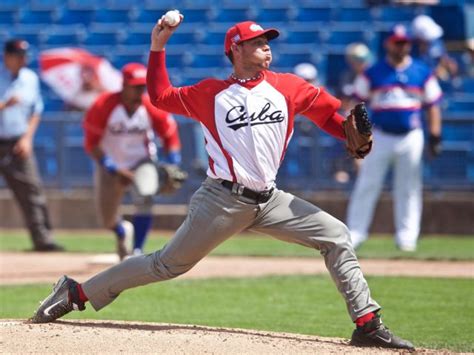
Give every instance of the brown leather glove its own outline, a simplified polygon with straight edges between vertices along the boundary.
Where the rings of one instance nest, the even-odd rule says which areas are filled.
[[[159,180],[160,181],[159,192],[161,194],[171,194],[175,192],[180,189],[183,183],[187,180],[188,176],[187,172],[183,170],[178,166],[173,164],[160,164],[158,168]]]
[[[351,156],[357,159],[362,159],[369,154],[372,148],[373,139],[372,134],[372,125],[368,117],[368,113],[363,102],[356,105],[347,118],[343,123],[343,127],[346,135],[346,148]]]

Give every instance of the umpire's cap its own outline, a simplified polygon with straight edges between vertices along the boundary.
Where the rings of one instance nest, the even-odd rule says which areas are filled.
[[[4,53],[12,54],[25,55],[27,52],[29,48],[29,44],[27,41],[20,39],[11,39],[6,42],[4,46]]]
[[[264,35],[270,40],[277,38],[280,34],[278,30],[272,28],[265,30],[259,25],[252,21],[244,21],[246,22],[241,22],[235,25],[228,30],[225,37],[225,41],[224,45],[225,49],[225,53],[227,56],[230,52],[232,43],[239,44],[245,41]]]

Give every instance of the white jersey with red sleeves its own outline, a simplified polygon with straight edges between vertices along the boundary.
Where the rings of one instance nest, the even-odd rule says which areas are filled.
[[[256,191],[266,190],[274,186],[276,175],[293,132],[293,124],[295,115],[300,113],[307,116],[319,126],[323,126],[339,107],[341,102],[320,88],[315,87],[293,74],[280,74],[269,71],[262,71],[259,79],[242,84],[230,78],[226,80],[208,79],[191,86],[176,88],[170,85],[164,63],[164,52],[151,52],[147,83],[152,102],[156,106],[167,111],[188,116],[197,119],[201,124],[204,132],[209,160],[208,176],[236,182]]]
[[[156,155],[156,146],[154,142],[154,131],[158,132],[163,141],[166,150],[177,149],[180,145],[176,122],[169,113],[159,110],[152,106],[147,96],[143,96],[142,103],[134,113],[129,115],[125,107],[121,102],[120,93],[106,93],[101,95],[88,111],[84,120],[85,138],[85,149],[90,152],[96,146],[100,146],[104,153],[111,158],[119,169],[131,169],[140,161]]]

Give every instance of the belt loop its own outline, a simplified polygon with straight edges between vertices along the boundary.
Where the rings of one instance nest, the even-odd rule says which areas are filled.
[[[231,192],[232,192],[233,195],[241,196],[243,193],[245,188],[244,186],[237,183],[233,183]]]

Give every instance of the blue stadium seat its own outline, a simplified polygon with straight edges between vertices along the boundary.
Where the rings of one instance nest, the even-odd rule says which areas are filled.
[[[362,22],[372,22],[372,15],[370,10],[366,7],[339,7],[335,12],[333,19],[337,22],[345,23]]]
[[[191,45],[195,43],[197,39],[196,37],[197,35],[196,31],[192,31],[186,32],[182,31],[182,32],[178,31],[173,34],[174,35],[170,38],[169,43],[170,45],[177,44],[182,44]]]
[[[223,8],[219,10],[213,21],[217,22],[226,23],[237,23],[242,21],[253,20],[254,16],[252,15],[252,11],[245,7],[239,7],[237,8]],[[185,20],[188,21],[186,16]]]
[[[69,186],[89,184],[92,180],[93,166],[93,160],[88,156],[83,147],[84,135],[80,120],[74,120],[63,125],[63,140],[64,148],[61,155],[62,175],[63,183]]]
[[[100,32],[93,32],[89,33],[83,43],[87,45],[115,45],[118,41],[118,36],[116,31],[102,31]]]
[[[455,87],[457,92],[462,92],[474,94],[474,78],[464,77],[462,77]]]
[[[182,85],[192,85],[197,83],[202,80],[213,76],[209,68],[186,68],[185,73]]]
[[[439,6],[435,6],[431,8],[431,16],[437,24],[443,28],[444,32],[443,38],[445,41],[466,39],[472,36],[472,32],[467,34],[469,23],[469,19],[472,19],[474,15],[474,10],[473,6],[461,6],[457,5]],[[457,19],[454,22],[453,19]]]
[[[81,24],[87,27],[91,22],[94,16],[94,10],[90,9],[65,9],[61,14],[58,19],[57,23],[66,25],[73,24]]]
[[[220,2],[223,6],[227,6],[229,7],[236,6],[236,4],[243,7],[245,6],[248,7],[257,5],[257,6],[266,0],[259,0],[258,2],[254,0],[237,0],[239,1],[233,0],[224,0]],[[191,1],[193,0],[189,0],[187,1]]]
[[[138,15],[134,20],[135,23],[143,24],[146,23],[153,24],[157,22],[161,17],[164,13],[162,9],[149,9],[141,8]]]
[[[53,23],[53,11],[46,9],[40,10],[24,10],[20,11],[19,18],[19,22],[23,24],[36,24],[34,25],[42,24],[49,25]]]
[[[219,31],[209,31],[205,33],[202,43],[204,44],[215,45],[223,45],[225,38],[225,32]]]
[[[2,1],[0,4],[0,8],[4,9],[5,10],[15,10],[19,8],[22,4],[22,3],[24,3],[19,0],[2,0]]]
[[[38,74],[39,72],[39,62],[38,57],[37,55],[33,56],[29,55],[31,56],[28,56],[28,61],[27,66]]]
[[[327,70],[326,85],[332,88],[336,89],[340,81],[340,77],[345,71],[349,69],[345,59],[345,55],[342,53],[338,54],[328,54],[327,59]]]
[[[30,7],[33,9],[45,9],[54,10],[64,5],[64,0],[30,0]]]
[[[34,141],[35,144],[48,145],[54,146],[59,139],[61,134],[60,126],[57,122],[45,120],[42,120],[38,126],[35,136]]]
[[[56,96],[57,97],[44,97],[45,112],[46,111],[60,111],[64,110],[65,106],[65,104],[63,100]]]
[[[307,31],[287,31],[286,34],[285,42],[291,44],[319,44],[321,41],[319,32],[316,30],[309,30]]]
[[[35,143],[34,148],[36,160],[40,176],[42,177],[43,183],[46,186],[50,185],[54,185],[58,183],[59,166],[58,161],[58,152],[54,146],[46,145],[42,143]]]
[[[189,9],[184,9],[182,12],[185,17],[187,23],[208,23],[210,19],[211,13],[210,9],[206,8],[187,8]]]
[[[127,35],[123,41],[122,42],[123,44],[136,45],[149,45],[150,43],[150,31],[135,31],[131,30],[133,31],[127,31]]]
[[[191,67],[196,68],[212,68],[221,67],[225,64],[224,61],[225,57],[221,54],[198,54],[193,56],[193,61],[192,59]]]
[[[180,5],[184,10],[184,8],[195,7],[212,7],[216,5],[216,4],[215,0],[183,0],[181,5]]]
[[[470,122],[456,121],[449,121],[444,120],[443,125],[442,132],[443,140],[447,142],[459,142],[463,141],[468,142],[474,142],[474,123]]]
[[[365,42],[365,33],[361,31],[334,31],[334,30],[329,32],[329,37],[326,42],[330,45],[344,45],[344,46],[354,42]]]
[[[183,8],[197,5],[199,4],[195,5],[194,1],[190,0],[188,4],[184,1],[176,0],[162,0],[158,1],[154,0],[145,0],[145,8],[154,9],[163,9],[168,10],[176,8],[180,9],[182,4]]]
[[[111,61],[114,67],[120,69],[125,65],[132,62],[136,62],[146,64],[144,55],[123,54],[116,54],[112,59]]]
[[[5,9],[1,9],[1,6],[0,8],[0,24],[2,27],[5,26],[9,26],[16,23],[18,15],[18,11],[15,9],[9,9],[11,10]]]
[[[78,34],[74,31],[75,32],[56,32],[56,31],[47,35],[45,40],[42,43],[51,46],[76,46],[79,42]]]
[[[451,97],[447,100],[447,106],[446,111],[453,113],[465,113],[470,116],[474,116],[474,101],[471,95],[467,96],[469,97]]]
[[[69,122],[63,126],[63,137],[70,140],[75,140],[81,142],[84,136],[84,131],[81,124],[81,120],[77,122]]]
[[[93,161],[84,150],[82,142],[75,139],[71,140],[69,139],[65,139],[65,146],[62,155],[61,166],[63,174],[62,178],[63,184],[69,187],[74,186],[83,186],[86,184],[91,184],[93,177]]]
[[[94,10],[99,7],[98,2],[94,0],[68,0],[68,5],[66,6],[70,9],[78,10],[82,9],[83,10],[85,9],[90,10]]]
[[[138,5],[136,0],[108,0],[108,8],[111,9],[130,9]]]
[[[292,68],[293,67],[298,64],[304,62],[312,62],[313,58],[312,59],[312,54],[308,52],[306,53],[294,53],[288,52],[286,53],[282,51],[281,50],[275,58],[274,63],[275,66]]]
[[[467,163],[469,160],[469,152],[465,149],[451,149],[445,145],[444,149],[441,155],[435,159],[430,164],[430,175],[434,178],[447,182],[452,181],[460,182],[461,181],[468,182],[468,167]]]
[[[183,59],[183,55],[179,54],[173,54],[167,53],[166,57],[166,61],[167,67],[172,68],[181,68],[184,66]]]
[[[300,7],[296,16],[295,20],[303,22],[321,22],[326,23],[331,21],[331,13],[332,9],[325,7]]]
[[[94,22],[101,23],[113,23],[115,24],[120,23],[127,24],[130,19],[130,13],[129,9],[113,9],[115,10],[107,9],[101,9],[96,11],[94,18]]]
[[[15,30],[11,32],[11,36],[16,38],[20,38],[25,40],[34,46],[38,46],[40,44],[42,37],[41,31],[35,26],[29,28],[29,26],[22,26],[20,27],[16,27],[16,29]]]
[[[260,8],[256,20],[258,23],[275,22],[286,22],[292,20],[292,12],[286,5],[285,7],[265,8]]]
[[[408,22],[412,20],[415,15],[412,7],[406,6],[383,6],[378,8],[374,9],[374,16],[377,21],[384,22],[394,23],[403,22]]]

